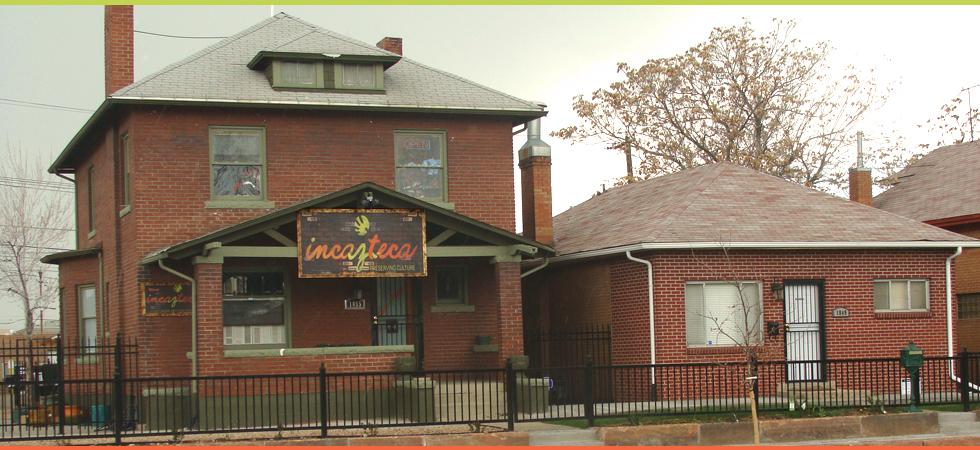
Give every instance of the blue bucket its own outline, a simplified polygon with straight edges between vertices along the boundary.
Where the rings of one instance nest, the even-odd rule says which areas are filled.
[[[109,405],[93,405],[91,408],[91,425],[95,427],[103,427],[108,425],[111,418],[111,409]]]

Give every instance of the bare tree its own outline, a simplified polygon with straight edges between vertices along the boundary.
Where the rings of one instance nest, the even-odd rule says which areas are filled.
[[[760,361],[764,361],[769,356],[772,349],[764,339],[763,301],[762,297],[764,276],[758,275],[750,280],[737,270],[727,245],[720,244],[723,255],[722,262],[718,264],[711,264],[701,259],[693,249],[691,254],[699,264],[712,272],[712,276],[737,292],[737,297],[733,303],[721,311],[715,310],[709,311],[704,308],[699,310],[687,308],[688,317],[692,315],[711,325],[710,331],[715,332],[715,339],[725,339],[727,344],[737,347],[745,370],[740,376],[749,396],[753,423],[754,441],[757,446],[760,442],[758,416],[758,400],[756,396],[758,382]]]
[[[865,71],[849,66],[840,71],[832,71],[827,60],[833,49],[824,41],[807,47],[791,36],[796,23],[776,21],[776,30],[760,36],[747,20],[739,27],[715,28],[707,40],[674,57],[649,60],[639,68],[620,63],[617,69],[625,78],[593,93],[590,100],[578,95],[572,106],[582,123],[560,129],[551,135],[577,142],[596,143],[625,154],[631,170],[634,156],[639,160],[638,173],[629,172],[620,182],[657,176],[710,163],[728,161],[808,186],[823,189],[838,187],[847,179],[847,166],[854,160],[852,152],[856,126],[871,112],[884,105],[892,86],[879,87],[873,76],[873,70]]]
[[[33,341],[35,317],[43,308],[49,307],[57,299],[58,283],[47,281],[56,278],[57,270],[39,261],[45,255],[63,250],[70,231],[71,205],[71,193],[74,188],[66,181],[55,178],[45,172],[41,155],[29,153],[20,148],[14,148],[8,143],[7,153],[0,165],[0,291],[13,298],[21,307],[24,315],[26,336],[29,342]]]

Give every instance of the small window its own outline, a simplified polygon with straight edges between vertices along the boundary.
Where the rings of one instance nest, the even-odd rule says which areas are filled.
[[[467,304],[467,280],[465,267],[461,266],[436,267],[436,305],[463,305]]]
[[[966,294],[957,294],[957,310],[959,319],[980,319],[980,293],[970,293]]]
[[[686,320],[687,344],[691,347],[716,346],[735,346],[740,344],[762,342],[762,302],[758,283],[754,282],[731,283],[725,282],[686,283]]]
[[[94,237],[96,229],[95,226],[95,190],[94,186],[95,178],[94,164],[88,168],[87,198],[88,206],[88,218],[89,238]]]
[[[271,271],[269,272],[225,272],[223,279],[223,320],[225,345],[281,345],[287,343],[286,314],[287,305],[285,292],[284,273]]]
[[[131,205],[131,153],[130,140],[128,134],[122,136],[121,140],[122,156],[122,187],[123,207]]]
[[[926,280],[874,280],[874,307],[876,311],[928,311],[928,284]]]
[[[266,199],[265,186],[265,129],[259,128],[212,127],[210,131],[212,200],[251,201],[260,201]]]
[[[376,87],[376,69],[374,64],[355,64],[345,63],[343,66],[343,86],[346,88],[353,88],[372,89]]]
[[[79,317],[79,337],[83,346],[88,347],[92,347],[98,345],[98,311],[95,286],[91,285],[87,285],[78,287]]]
[[[396,183],[398,191],[409,196],[429,201],[443,202],[447,201],[445,159],[445,134],[440,132],[395,132],[396,148]]]

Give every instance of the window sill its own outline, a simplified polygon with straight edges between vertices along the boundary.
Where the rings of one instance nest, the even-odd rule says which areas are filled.
[[[374,354],[397,353],[414,353],[414,346],[410,345],[394,345],[390,346],[371,346],[349,347],[305,348],[267,349],[261,349],[247,350],[243,349],[229,350],[224,351],[224,358],[283,357],[312,356],[337,355],[351,355]]]
[[[497,344],[489,344],[485,345],[474,345],[473,350],[476,353],[488,353],[499,352],[499,348]]]
[[[74,359],[74,364],[79,365],[94,365],[101,364],[101,357],[94,355],[88,355],[86,356],[79,356]]]
[[[125,205],[119,212],[119,217],[121,218],[131,212],[131,205]]]
[[[88,233],[87,238],[90,240],[94,238],[97,234],[97,232],[96,230],[92,230],[92,231]]]
[[[929,318],[933,317],[933,313],[930,311],[876,311],[874,315],[876,319],[902,319],[925,318]]]
[[[275,203],[271,201],[251,201],[217,200],[205,201],[205,209],[275,209]]]
[[[455,211],[455,205],[456,204],[452,203],[437,201],[427,201],[427,203],[429,203],[440,208],[452,211]]]
[[[471,313],[475,312],[475,305],[433,305],[430,310],[433,313]]]
[[[737,346],[709,346],[705,347],[687,347],[687,354],[692,355],[704,355],[727,354],[739,354],[744,352],[744,350]]]

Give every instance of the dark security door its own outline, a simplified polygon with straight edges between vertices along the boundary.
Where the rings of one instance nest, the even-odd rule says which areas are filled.
[[[393,345],[412,345],[416,347],[415,354],[420,364],[422,359],[422,335],[421,322],[418,310],[419,286],[415,279],[393,277],[389,278],[377,278],[377,293],[374,307],[373,334],[374,345],[384,346]]]
[[[787,368],[787,380],[791,382],[798,381],[822,381],[824,377],[822,364],[816,361],[824,359],[824,334],[822,282],[802,281],[802,282],[785,282],[785,328]]]

